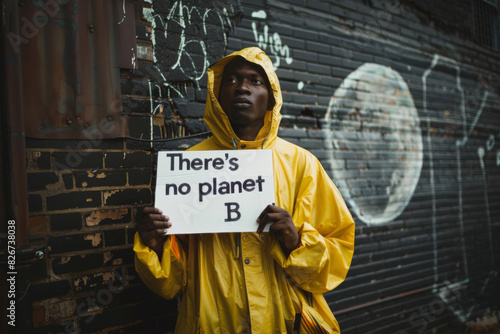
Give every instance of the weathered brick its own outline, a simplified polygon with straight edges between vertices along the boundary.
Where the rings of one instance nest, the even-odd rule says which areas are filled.
[[[209,131],[209,129],[205,122],[201,120],[186,120],[185,122],[186,130],[187,130],[189,134],[194,134],[201,133]]]
[[[152,199],[151,191],[149,188],[145,189],[129,189],[106,191],[103,193],[104,199],[104,204],[109,206],[114,205],[133,205],[151,203]]]
[[[296,89],[298,85],[297,82],[293,81],[280,80],[280,85],[282,90],[288,91],[292,91]]]
[[[27,174],[27,178],[28,190],[31,191],[43,190],[47,190],[47,185],[55,184],[55,183],[59,182],[59,177],[55,173],[49,172],[45,172],[43,173],[29,173]]]
[[[283,115],[280,123],[280,127],[289,128],[293,128],[296,122],[296,116],[287,115]]]
[[[127,179],[125,170],[114,170],[110,171],[96,170],[90,170],[88,171],[80,171],[74,172],[74,175],[77,188],[97,187],[106,186],[122,186],[126,185],[126,179]]]
[[[155,147],[160,150],[185,150],[197,144],[203,140],[205,139],[203,138],[197,138],[195,139],[181,139],[173,141],[155,143]]]
[[[136,232],[136,228],[128,228],[127,231],[127,243],[129,244],[133,244],[134,240],[134,236]]]
[[[48,232],[48,226],[47,222],[48,220],[48,216],[42,215],[38,216],[30,216],[29,219],[29,228],[30,234],[31,236],[41,234]]]
[[[148,81],[130,80],[121,80],[121,91],[122,95],[129,95],[149,97],[150,96],[149,85]],[[158,92],[157,88],[155,91]],[[157,96],[153,97],[157,98]]]
[[[62,174],[62,178],[66,189],[72,189],[74,188],[73,175],[71,174]]]
[[[134,115],[129,118],[128,122],[129,136],[133,138],[146,139],[151,139],[151,117],[149,116]],[[107,155],[112,153],[105,153],[107,158]],[[108,161],[106,158],[106,163]]]
[[[295,104],[284,103],[282,109],[282,113],[288,115],[293,115],[297,116],[301,114],[303,112],[304,108],[304,106]]]
[[[206,101],[207,95],[206,82],[206,78],[205,81],[205,85],[201,85],[200,88],[194,88],[193,86],[194,96],[193,101],[198,101],[196,102],[205,103]],[[190,88],[191,87],[188,87],[188,93]],[[192,100],[190,99],[187,100],[191,101]],[[207,75],[203,76],[206,77],[206,76]]]
[[[278,132],[278,136],[285,138],[291,137],[296,138],[305,138],[307,137],[307,133],[306,131],[302,129],[286,128],[280,128]]]
[[[35,300],[42,300],[66,295],[70,290],[70,285],[69,281],[65,280],[55,281],[46,283],[34,284],[31,287],[31,297]]]
[[[50,152],[46,152],[34,151],[32,153],[32,157],[34,165],[33,167],[35,168],[42,169],[50,169],[51,167],[51,156]]]
[[[72,316],[76,310],[77,304],[75,300],[65,300],[63,301],[57,302],[50,305],[48,309],[49,311],[49,317],[52,319],[57,319],[66,318]]]
[[[153,125],[153,139],[160,139],[165,136],[164,131],[164,126],[157,125]]]
[[[297,125],[300,125],[300,127],[307,128],[317,128],[317,119],[312,117],[304,117],[298,116],[297,119]]]
[[[108,251],[104,252],[103,256],[104,258],[104,266],[108,267],[111,266],[115,266],[134,265],[134,254],[128,246],[126,249],[115,249]]]
[[[55,195],[47,196],[46,200],[47,202],[47,210],[59,210],[79,208],[100,207],[101,205],[101,193],[98,191],[76,191],[74,192],[64,193]]]
[[[42,306],[38,307],[33,308],[32,316],[33,324],[36,325],[45,321],[45,308]]]
[[[322,12],[330,12],[330,5],[321,1],[317,0],[308,0],[307,3],[307,7],[318,10]]]
[[[191,103],[187,103],[180,99],[176,99],[175,102],[177,109],[177,110],[181,117],[186,118],[202,118],[204,114],[205,109],[205,105],[201,103],[197,103],[195,102]]]
[[[327,112],[327,108],[323,106],[307,106],[306,109],[311,115],[312,116],[318,118],[324,118]]]
[[[304,60],[308,62],[312,62],[317,63],[318,61],[318,56],[316,53],[307,51],[305,50],[294,50],[293,55],[294,59],[299,59]]]
[[[116,139],[100,139],[99,137],[93,136],[89,133],[89,137],[85,139],[68,139],[60,140],[46,139],[34,138],[26,137],[26,147],[32,149],[50,149],[73,150],[79,150],[92,148],[93,149],[123,149],[123,139],[120,138]]]
[[[281,80],[293,80],[294,78],[294,71],[282,68],[278,68],[276,71],[276,73],[280,79]],[[284,102],[290,102],[285,99],[284,98]]]
[[[136,277],[136,273],[129,272],[125,267],[119,267],[119,268],[97,273],[78,275],[73,278],[73,286],[75,291],[81,292],[95,290],[115,290],[120,289],[130,284]]]
[[[80,169],[103,168],[103,156],[102,152],[75,151],[69,151],[67,152],[52,152],[53,162],[53,169],[57,170],[66,169]]]
[[[103,225],[112,224],[119,224],[130,223],[131,219],[130,209],[126,208],[119,208],[121,209],[102,210],[98,210],[94,211],[84,214],[85,225],[90,227],[91,226]]]
[[[126,313],[128,321],[124,321],[125,316],[117,312],[124,309],[115,307],[127,303],[127,298],[134,300],[135,294],[139,298],[140,290],[128,292],[129,288],[118,293],[109,295],[111,303],[108,305],[116,311],[109,311],[111,318],[107,319],[100,314],[96,315],[92,322],[85,322],[85,318],[82,318],[80,325],[84,332],[96,331],[103,326],[111,325],[116,326],[137,322],[135,320],[141,320],[161,317],[163,320],[161,324],[162,331],[173,331],[175,327],[175,313],[177,309],[177,300],[168,300],[157,298],[148,298],[148,304],[140,303],[130,307]],[[136,331],[137,328],[143,328],[133,326],[130,332],[125,329],[125,332],[132,333],[146,333],[141,330]],[[147,297],[152,296],[148,292]]]
[[[299,39],[291,37],[288,37],[284,35],[279,36],[283,45],[287,45],[289,48],[294,49],[304,49],[305,44],[304,40]],[[285,60],[285,58],[286,54],[280,56],[280,66],[291,68],[295,67],[294,66],[292,62],[292,64],[288,64]],[[294,53],[290,52],[290,58],[292,58],[293,54]]]
[[[298,94],[294,92],[283,92],[283,96],[290,96],[292,97],[292,101],[287,100],[289,101],[287,102],[291,102],[304,105],[305,104],[313,104],[317,102],[317,97],[311,96],[307,96],[307,101],[305,96],[304,98],[303,96],[305,94]],[[312,74],[305,71],[297,71],[293,73],[293,79],[296,81],[301,82],[299,81],[308,82],[317,82],[318,78],[318,74]],[[295,97],[298,97],[296,96],[303,97],[302,101],[296,101]],[[305,101],[304,103],[302,102]]]
[[[323,146],[323,140],[315,139],[299,139],[300,146],[306,149],[315,149],[322,148]]]
[[[150,134],[148,133],[147,137],[141,139],[146,139],[146,141],[142,140],[142,141],[135,140],[131,138],[139,138],[137,137],[126,138],[126,150],[132,151],[143,150],[149,150],[151,149]]]
[[[168,319],[166,325],[162,324],[159,324],[159,320],[155,319],[146,319],[138,323],[131,325],[126,325],[118,329],[107,332],[110,334],[136,333],[153,333],[158,329],[156,328],[161,328],[167,333],[173,332],[175,328],[175,325],[177,318],[175,315],[165,316],[165,319]]]
[[[59,257],[52,260],[52,269],[54,274],[58,275],[70,273],[75,272],[84,272],[88,270],[98,268],[103,266],[103,254],[89,254],[87,255],[78,255],[66,257]]]
[[[102,248],[103,242],[102,238],[102,233],[91,233],[87,234],[83,234],[60,236],[56,237],[52,237],[48,239],[48,245],[50,253],[52,254],[68,252],[80,251],[84,250]]]
[[[308,129],[307,132],[308,137],[313,138],[319,138],[324,139],[327,137],[325,131],[321,130],[312,129]]]
[[[321,75],[324,74],[330,74],[330,67],[328,66],[315,63],[308,63],[307,68],[308,66],[308,71],[312,73],[316,73]]]
[[[356,141],[360,139],[360,134],[359,132],[351,131],[335,131],[333,132],[332,133],[334,138],[340,139],[344,141],[350,141],[348,140],[355,141]],[[369,144],[364,144],[367,145]]]
[[[327,150],[319,149],[311,149],[310,152],[314,154],[317,158],[321,160],[325,159],[329,159],[333,156],[332,155],[331,151]]]
[[[66,213],[62,214],[55,214],[51,215],[50,222],[50,226],[52,231],[56,231],[76,229],[81,229],[82,225],[82,220],[81,213]]]
[[[104,231],[104,241],[105,247],[109,247],[116,246],[125,245],[125,237],[126,237],[124,228],[119,230],[110,230]]]
[[[152,157],[149,152],[137,151],[131,152],[107,152],[105,155],[105,164],[106,168],[112,168],[135,167],[152,167]]]
[[[322,43],[315,42],[311,41],[306,41],[306,48],[308,51],[320,53],[324,54],[328,54],[330,50],[329,49],[329,45]]]
[[[29,196],[28,194],[28,199],[29,211],[32,212],[37,212],[42,211],[43,207],[42,200],[41,196],[37,194],[30,194]]]
[[[135,310],[131,307],[127,308],[124,308],[109,310],[104,313],[91,314],[91,316],[78,319],[78,326],[80,330],[85,333],[96,332],[104,328],[122,326],[134,321],[141,320]],[[104,301],[104,296],[108,296],[107,290],[103,290],[103,292],[100,296],[105,304],[108,301]],[[111,293],[110,297],[111,299],[113,295]]]
[[[43,326],[39,326],[35,327],[30,330],[30,334],[38,334],[57,333],[67,333],[69,328],[69,330],[71,330],[75,328],[76,328],[75,323],[71,320],[61,324],[50,324]]]
[[[143,24],[137,23],[136,24],[136,31],[137,39],[150,40],[151,38],[151,32],[152,28]]]
[[[129,116],[134,118],[139,116],[140,114],[147,115],[152,113],[151,104],[149,97],[149,93],[147,90],[142,92],[139,88],[135,93],[145,93],[144,98],[128,97],[122,97],[123,108],[123,112]]]
[[[303,28],[301,25],[294,25],[292,30],[291,28],[291,31],[292,35],[297,38],[299,39],[306,40],[318,40],[319,36],[318,32],[313,30]],[[305,4],[300,0],[298,0],[296,1],[291,1],[293,2],[300,3],[301,5]]]
[[[129,185],[150,185],[151,183],[152,173],[152,169],[150,168],[141,168],[139,169],[131,169],[127,171],[128,173],[128,181]]]

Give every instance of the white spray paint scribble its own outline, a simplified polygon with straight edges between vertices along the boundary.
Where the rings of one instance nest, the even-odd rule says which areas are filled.
[[[120,22],[117,23],[119,24],[123,23],[126,18],[126,0],[123,0],[123,16]]]
[[[462,164],[461,155],[473,132],[484,110],[485,104],[490,95],[487,90],[482,94],[480,106],[475,112],[475,116],[469,127],[467,120],[464,90],[461,83],[461,70],[459,64],[454,60],[435,54],[429,68],[424,72],[422,77],[423,93],[423,106],[424,112],[427,116],[427,143],[429,152],[431,196],[432,198],[432,224],[434,263],[433,267],[434,271],[434,292],[444,300],[446,301],[444,296],[448,290],[460,290],[465,288],[469,282],[469,272],[465,240],[465,233],[463,211],[464,193],[463,195],[464,181],[462,178]],[[454,89],[459,92],[460,98],[460,115],[462,123],[462,138],[456,139],[456,158],[457,170],[456,175],[458,183],[458,220],[465,278],[461,282],[448,283],[446,281],[444,286],[438,288],[439,273],[438,256],[437,208],[435,178],[435,167],[433,161],[433,157],[434,153],[432,143],[431,109],[429,110],[427,92],[428,92],[427,83],[428,78],[438,65],[449,68],[455,73],[455,81],[456,85]],[[478,147],[477,151],[479,163],[481,170],[483,193],[485,203],[486,229],[479,232],[483,234],[487,234],[490,252],[492,258],[490,259],[491,267],[490,277],[485,279],[482,290],[483,294],[490,282],[490,278],[497,275],[494,265],[495,260],[492,236],[492,225],[487,185],[486,172],[484,161],[485,151],[485,147]],[[472,313],[475,306],[465,306],[464,308],[452,310],[461,321],[465,322]],[[492,145],[491,135],[486,142],[486,147],[488,151],[492,150],[494,145],[494,136]]]
[[[288,64],[293,63],[293,59],[290,55],[290,51],[288,46],[284,45],[279,34],[275,32],[272,36],[269,32],[269,26],[266,24],[263,25],[262,34],[258,30],[258,25],[255,21],[251,24],[254,37],[255,41],[262,50],[268,52],[268,55],[272,56],[276,59],[273,64],[276,71],[281,65],[281,58]],[[252,18],[258,18],[263,19],[267,18],[267,14],[264,11],[252,12]]]
[[[267,18],[267,13],[263,10],[259,10],[261,11],[256,11],[252,12],[251,16],[252,18],[265,19]]]
[[[163,84],[170,90],[174,90],[179,96],[183,96],[182,92],[178,89],[169,84],[164,74],[159,67],[158,52],[158,31],[163,34],[162,38],[166,40],[171,32],[169,29],[172,23],[181,30],[175,32],[179,38],[179,46],[168,46],[177,50],[177,56],[174,62],[168,65],[170,70],[179,70],[185,75],[186,79],[192,81],[195,86],[200,89],[199,82],[206,72],[207,67],[210,65],[209,60],[209,55],[207,51],[207,40],[212,40],[219,43],[221,37],[223,45],[227,47],[227,38],[226,29],[232,28],[232,23],[231,18],[234,12],[231,5],[226,8],[221,9],[211,8],[198,8],[193,5],[183,3],[183,1],[174,2],[167,15],[161,15],[154,12],[154,8],[149,9],[145,8],[143,12],[144,17],[151,23],[152,27],[151,39],[153,46],[153,60],[155,68],[163,79]],[[200,27],[202,29],[198,35],[194,36],[186,34],[187,28]],[[196,60],[188,49],[197,48],[196,56],[202,56],[202,61]],[[218,29],[217,31],[222,35],[213,37],[213,28],[210,32],[208,28],[215,25]]]

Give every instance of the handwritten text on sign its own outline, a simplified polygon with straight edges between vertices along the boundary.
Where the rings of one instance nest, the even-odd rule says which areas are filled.
[[[172,225],[167,234],[213,233],[224,232],[256,232],[258,225],[255,220],[266,206],[275,202],[272,160],[272,152],[268,150],[232,150],[230,151],[163,151],[158,153],[158,164],[157,181],[155,197],[155,206],[163,211],[165,215],[169,216]]]

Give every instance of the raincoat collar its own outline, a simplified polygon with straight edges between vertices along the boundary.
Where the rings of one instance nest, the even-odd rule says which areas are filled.
[[[280,112],[282,104],[282,96],[278,78],[274,70],[272,61],[262,50],[256,47],[251,47],[233,53],[223,58],[213,65],[207,71],[208,80],[207,87],[208,91],[204,117],[204,121],[208,126],[221,149],[270,149],[275,145],[281,116]],[[229,119],[220,106],[218,99],[221,82],[225,66],[236,56],[240,56],[248,61],[259,65],[263,68],[267,75],[275,102],[273,109],[266,112],[264,124],[259,133],[254,141],[245,141],[238,138],[234,132],[230,123]]]

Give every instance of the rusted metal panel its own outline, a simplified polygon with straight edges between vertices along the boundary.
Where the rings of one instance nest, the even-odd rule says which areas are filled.
[[[29,210],[27,196],[26,163],[24,127],[21,86],[21,67],[19,53],[15,49],[12,44],[20,33],[16,24],[18,20],[17,3],[13,0],[8,0],[3,3],[5,14],[5,23],[2,27],[2,57],[0,57],[2,66],[0,81],[3,88],[0,96],[2,113],[4,113],[2,123],[2,172],[6,173],[2,189],[6,192],[7,201],[1,203],[2,219],[0,225],[3,232],[7,231],[7,220],[15,220],[16,236],[16,248],[28,245],[28,224]]]
[[[98,0],[62,0],[44,1],[33,0],[22,2],[19,12],[19,24],[20,40],[18,47],[20,53],[22,69],[22,92],[26,137],[73,139],[95,137],[104,138],[123,137],[124,131],[120,93],[119,58],[119,25],[124,24],[123,15],[123,0],[106,1]]]

